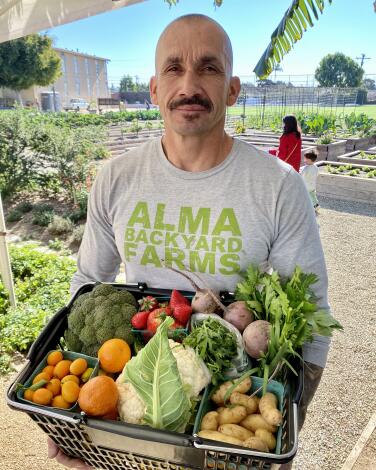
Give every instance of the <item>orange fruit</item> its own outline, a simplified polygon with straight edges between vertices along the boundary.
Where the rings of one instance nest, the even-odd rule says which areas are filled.
[[[52,376],[53,378],[54,370],[54,366],[50,365],[47,366],[41,371],[46,373],[49,374],[51,380]]]
[[[48,405],[51,403],[53,396],[52,392],[48,390],[45,388],[41,388],[37,390],[36,390],[33,395],[32,400],[34,403],[42,405]]]
[[[82,411],[91,416],[102,416],[112,412],[116,408],[118,400],[118,390],[114,380],[106,376],[97,376],[85,383],[82,388],[79,395],[78,403]]]
[[[48,382],[50,379],[51,378],[49,374],[45,372],[40,372],[42,373],[37,374],[33,380],[32,384],[36,384],[38,382],[42,380],[46,380]]]
[[[118,416],[119,417],[118,411],[119,410],[115,409],[113,410],[105,415],[104,414],[101,418],[103,419],[110,420],[117,420]]]
[[[61,384],[63,384],[69,381],[75,382],[78,386],[80,382],[79,376],[78,378],[76,375],[67,375],[61,380]]]
[[[63,360],[63,355],[61,351],[54,351],[50,353],[47,358],[47,364],[50,365],[54,366],[59,362]]]
[[[46,389],[51,391],[54,397],[55,396],[59,394],[61,389],[61,385],[60,380],[56,378],[52,378],[45,387]]]
[[[72,362],[73,361],[67,360],[61,360],[55,365],[54,372],[54,376],[60,379],[61,379],[67,375],[69,374],[69,369]]]
[[[80,388],[78,384],[74,382],[70,381],[66,382],[67,383],[62,384],[61,393],[63,399],[69,403],[73,403],[77,401],[80,392]]]
[[[66,401],[62,396],[63,395],[58,395],[53,398],[51,406],[54,407],[60,408],[67,409],[71,407],[71,404]]]
[[[129,345],[122,339],[115,338],[107,341],[101,346],[98,352],[98,359],[99,359],[101,368],[106,372],[111,373],[116,373],[122,371],[126,363],[130,360],[131,356],[131,351]]]
[[[84,373],[88,366],[86,359],[82,358],[77,358],[79,359],[74,360],[70,366],[70,373],[75,375],[78,376],[79,376]]]
[[[32,401],[33,399],[33,397],[34,391],[30,389],[26,389],[24,392],[23,398],[27,400]]]

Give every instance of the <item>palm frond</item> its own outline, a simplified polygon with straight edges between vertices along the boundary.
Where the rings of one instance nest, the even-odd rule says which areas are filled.
[[[254,69],[255,74],[261,79],[265,79],[274,69],[277,64],[281,62],[283,58],[291,49],[296,42],[301,39],[308,26],[313,27],[314,23],[312,17],[319,20],[319,12],[322,13],[325,6],[325,0],[293,0],[292,4],[285,13],[283,18],[271,36],[271,41],[262,55]],[[333,0],[327,0],[330,5]]]

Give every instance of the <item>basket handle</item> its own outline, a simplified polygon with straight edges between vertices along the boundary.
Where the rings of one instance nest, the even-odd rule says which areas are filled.
[[[304,386],[304,363],[303,363],[298,372],[298,377],[295,378],[295,385],[296,387],[294,395],[292,399],[293,403],[297,404],[298,405],[300,401],[303,392]]]

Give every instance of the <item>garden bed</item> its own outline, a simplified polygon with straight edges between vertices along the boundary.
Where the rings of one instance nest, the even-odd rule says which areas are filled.
[[[373,151],[370,150],[366,151],[356,151],[345,154],[338,157],[338,161],[344,163],[358,164],[368,166],[376,166],[376,149]]]
[[[348,152],[358,150],[366,150],[370,148],[373,144],[374,141],[372,136],[369,136],[365,137],[354,137],[347,139],[346,144],[346,151]]]
[[[376,205],[376,169],[373,167],[369,167],[362,165],[342,165],[339,163],[330,161],[328,162],[321,162],[316,165],[320,168],[317,183],[317,191],[319,196],[363,202]]]
[[[325,144],[316,144],[316,152],[318,156],[318,161],[325,161],[329,160],[332,161],[336,161],[338,156],[344,154],[346,151],[346,140],[339,140],[331,143]]]

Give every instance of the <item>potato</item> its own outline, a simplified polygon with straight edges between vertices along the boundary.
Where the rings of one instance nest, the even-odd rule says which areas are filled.
[[[218,412],[214,411],[212,411],[205,414],[201,422],[201,429],[199,430],[212,430],[216,431],[218,428],[218,420],[219,416]]]
[[[278,410],[277,405],[278,407],[278,401],[276,396],[272,393],[268,392],[260,399],[259,408],[262,416],[266,422],[272,425],[277,426],[281,425],[283,420],[282,413]]]
[[[221,413],[225,408],[224,406],[222,407],[218,407],[216,411],[217,413]]]
[[[231,408],[226,408],[219,413],[219,417],[218,421],[219,425],[226,424],[237,424],[239,423],[246,418],[247,414],[246,408],[243,406],[237,405]]]
[[[223,434],[217,431],[203,430],[198,433],[198,436],[207,439],[229,443],[235,445],[243,446],[243,444],[242,440],[240,440],[234,437]]]
[[[244,441],[243,442],[243,446],[246,447],[263,452],[269,452],[269,451],[268,447],[264,441],[257,437],[251,437]]]
[[[259,414],[251,414],[253,415],[249,415],[243,420],[239,423],[240,425],[253,432],[254,432],[258,429],[264,429],[268,431],[273,433],[276,432],[277,428],[276,426],[273,426],[266,422],[263,417]]]
[[[274,435],[270,432],[264,429],[257,429],[255,433],[255,436],[262,440],[267,446],[270,450],[274,450],[276,447],[276,439]]]
[[[258,398],[254,397],[249,397],[248,395],[237,392],[233,392],[230,397],[230,403],[236,405],[240,405],[245,406],[246,410],[247,410],[247,414],[252,414],[257,412],[258,410]]]
[[[247,326],[243,333],[244,346],[246,351],[251,357],[255,359],[259,359],[262,353],[266,353],[268,349],[270,334],[271,324],[264,320],[256,320]]]
[[[234,437],[243,441],[249,438],[254,436],[254,433],[236,424],[226,424],[219,426],[218,431],[224,434]]]
[[[228,389],[233,385],[235,381],[225,381],[219,388],[212,396],[212,400],[218,405],[223,405],[224,403],[224,397]],[[250,389],[252,384],[251,379],[247,376],[242,382],[237,385],[233,391],[234,392],[247,393]]]

